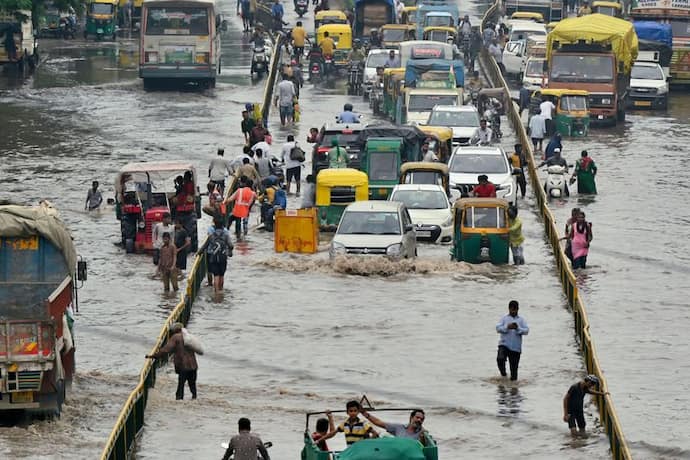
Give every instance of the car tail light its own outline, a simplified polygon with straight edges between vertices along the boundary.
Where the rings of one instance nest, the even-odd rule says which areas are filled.
[[[207,64],[209,61],[209,54],[210,53],[207,52],[203,53],[196,53],[195,59],[197,64]]]
[[[145,62],[148,63],[158,63],[158,52],[145,52]]]
[[[329,151],[329,147],[320,147],[317,149],[317,153],[322,154],[324,154],[328,152]]]

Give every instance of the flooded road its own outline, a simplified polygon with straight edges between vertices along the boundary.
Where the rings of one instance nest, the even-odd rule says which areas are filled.
[[[176,378],[171,369],[161,372],[147,408],[147,423],[136,458],[162,459],[172,456],[221,457],[220,443],[236,431],[236,419],[249,415],[255,431],[274,443],[271,453],[275,459],[296,458],[301,450],[305,411],[343,409],[346,401],[366,394],[376,406],[421,406],[427,410],[427,426],[439,443],[441,458],[494,458],[510,444],[510,455],[549,459],[608,458],[606,437],[589,417],[590,438],[573,442],[561,417],[563,393],[584,373],[572,326],[531,196],[521,204],[527,264],[518,268],[448,263],[448,246],[421,245],[418,260],[408,265],[366,260],[328,262],[325,252],[311,257],[273,254],[271,235],[253,232],[246,243],[239,244],[229,266],[225,295],[218,299],[205,287],[193,310],[190,328],[209,350],[200,360],[198,401],[174,402]],[[244,103],[260,101],[264,83],[249,79],[250,48],[233,17],[223,43],[223,72],[214,91],[144,92],[136,71],[136,43],[53,42],[43,50],[44,60],[33,79],[21,84],[4,75],[0,92],[0,124],[10,137],[2,146],[0,197],[28,204],[46,198],[53,202],[75,235],[78,251],[89,260],[89,281],[80,293],[81,309],[77,319],[77,378],[60,421],[26,421],[0,429],[0,455],[10,458],[96,458],[164,320],[178,299],[163,295],[161,283],[149,278],[155,269],[146,255],[126,255],[116,245],[120,229],[112,208],[93,215],[81,211],[90,181],[100,180],[105,197],[112,197],[115,172],[129,161],[192,160],[203,178],[217,147],[224,146],[229,157],[241,153],[240,112]],[[679,291],[688,287],[682,263],[668,257],[681,252],[687,232],[680,208],[680,180],[671,180],[686,148],[679,139],[653,165],[640,145],[660,144],[646,136],[649,131],[687,135],[682,110],[672,101],[669,118],[630,116],[626,139],[607,131],[589,137],[590,151],[600,167],[599,197],[589,204],[588,217],[594,221],[595,242],[584,288],[594,336],[626,433],[645,458],[679,458],[688,450],[681,432],[688,420],[675,408],[686,406],[688,367],[682,367],[682,332],[670,337],[668,322],[683,319]],[[497,379],[495,325],[512,298],[518,299],[532,332],[525,339],[518,385]],[[290,131],[303,141],[310,126],[321,127],[347,100],[342,86],[328,90],[306,84],[300,101],[304,118],[294,130],[281,130],[272,115],[275,154]],[[372,118],[362,99],[354,99],[355,109]],[[654,173],[648,187],[638,187],[640,175]],[[663,200],[650,198],[649,190],[667,190]],[[673,240],[650,237],[658,227]],[[621,248],[621,233],[635,242]],[[652,372],[662,381],[641,381]],[[295,206],[299,200],[291,194],[289,204]],[[289,4],[288,22],[295,23]],[[585,410],[596,417],[596,406]],[[615,156],[619,170],[607,157]],[[653,446],[670,446],[667,452]]]

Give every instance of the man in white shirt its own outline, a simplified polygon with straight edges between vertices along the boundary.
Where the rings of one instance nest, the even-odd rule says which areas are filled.
[[[532,140],[535,151],[541,151],[542,149],[543,139],[546,133],[546,126],[544,117],[541,114],[541,110],[537,108],[537,113],[532,116],[529,122],[529,134]]]
[[[296,196],[300,196],[301,180],[301,172],[302,164],[299,160],[294,160],[290,158],[292,150],[296,145],[296,143],[293,135],[288,135],[287,142],[283,145],[281,153],[281,161],[286,167],[286,184],[285,193],[289,194],[291,182],[294,177],[296,186]]]
[[[160,248],[163,244],[163,236],[166,232],[170,235],[174,235],[175,229],[174,225],[173,225],[170,213],[167,212],[163,214],[163,220],[152,227],[152,244],[154,249],[153,260],[154,265],[158,266],[158,262],[160,257]],[[157,267],[156,274],[159,274],[159,269]]]
[[[475,132],[474,138],[476,142],[483,145],[491,143],[492,139],[492,129],[488,128],[486,119],[482,118],[480,121],[480,126]]]
[[[256,152],[259,148],[262,151],[264,158],[270,158],[270,151],[271,145],[264,141],[262,141],[255,144],[251,147],[251,151],[254,153],[254,157],[256,156]],[[253,163],[255,162],[255,158],[252,158],[251,161]]]
[[[435,152],[429,149],[429,142],[425,141],[422,146],[423,160],[425,162],[437,162],[439,161],[438,157],[435,153]]]
[[[541,114],[545,121],[546,131],[546,135],[551,136],[552,132],[553,132],[552,127],[553,122],[552,121],[552,114],[554,110],[555,112],[556,107],[550,99],[545,99],[540,105]]]
[[[488,52],[494,59],[499,67],[502,74],[505,74],[505,68],[502,62],[502,58],[503,50],[498,44],[497,40],[494,38],[488,48]]]
[[[274,104],[279,106],[280,117],[281,121],[281,126],[285,126],[287,122],[292,122],[293,118],[294,99],[296,96],[294,85],[287,74],[283,74],[282,81],[278,84],[277,89],[278,93],[274,100]]]
[[[217,151],[217,157],[210,162],[208,175],[210,180],[219,190],[222,196],[225,188],[225,174],[232,175],[233,168],[230,161],[224,158],[224,149],[220,148]]]

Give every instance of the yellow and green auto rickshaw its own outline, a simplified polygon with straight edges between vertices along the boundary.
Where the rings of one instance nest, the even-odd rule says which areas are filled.
[[[594,1],[592,4],[592,12],[606,15],[618,18],[622,18],[622,7],[620,3],[613,1]]]
[[[321,10],[315,14],[314,21],[314,30],[318,30],[322,25],[333,24],[348,24],[347,17],[343,11],[337,10]]]
[[[433,184],[442,186],[448,196],[450,196],[449,179],[449,169],[446,164],[439,162],[406,162],[401,165],[399,181],[400,184]]]
[[[319,220],[321,228],[325,230],[335,230],[346,207],[352,202],[368,200],[369,195],[367,174],[361,171],[349,168],[340,169],[324,169],[319,172],[316,179],[316,205],[318,209]]]
[[[453,145],[453,132],[452,128],[448,127],[420,125],[417,127],[429,137],[430,141],[429,149],[433,151],[437,156],[440,162],[447,163],[452,153]]]
[[[539,23],[544,23],[544,18],[541,13],[522,11],[520,12],[514,12],[511,16],[510,20],[522,20],[533,21]]]
[[[317,45],[319,45],[324,38],[326,32],[328,32],[330,38],[334,41],[336,46],[333,58],[335,66],[340,68],[348,66],[348,55],[352,48],[352,30],[350,26],[346,24],[325,24],[327,25],[322,25],[317,29],[316,36]]]
[[[401,14],[401,24],[405,24],[416,25],[416,16],[417,6],[405,6]]]
[[[416,39],[416,28],[414,25],[401,23],[403,24],[388,24],[384,25],[379,29],[383,47],[386,48],[397,49],[399,43]]]
[[[508,210],[509,204],[506,200],[494,198],[462,198],[455,202],[453,207],[454,221],[454,229],[453,246],[451,250],[451,260],[475,263],[490,262],[494,264],[505,264],[509,262],[509,231]]]
[[[92,0],[87,6],[87,16],[84,31],[84,38],[87,39],[89,35],[95,36],[98,41],[105,37],[111,37],[114,41],[116,38],[116,28],[117,20],[118,0]]]
[[[457,32],[455,28],[450,27],[438,26],[425,27],[423,33],[423,40],[435,41],[440,42],[447,43],[449,38],[455,41]]]
[[[396,106],[398,94],[402,91],[404,79],[405,69],[401,68],[395,69],[388,68],[384,70],[383,79],[384,91],[383,112],[389,120],[395,120]]]
[[[584,90],[556,89],[541,89],[542,98],[551,98],[556,108],[553,118],[557,132],[565,136],[580,137],[584,137],[588,135],[590,122],[589,101],[589,92]]]

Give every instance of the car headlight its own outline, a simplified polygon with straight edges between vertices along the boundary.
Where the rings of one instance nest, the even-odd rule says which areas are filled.
[[[602,104],[605,105],[610,105],[612,101],[611,102],[611,98],[602,98],[601,101]]]
[[[402,245],[401,243],[397,243],[391,245],[387,247],[386,252],[387,256],[395,257],[399,257],[401,255],[402,251]]]
[[[332,258],[333,257],[337,255],[342,255],[346,254],[346,246],[341,243],[335,242],[331,242],[331,245],[329,250],[329,254]]]
[[[453,221],[453,219],[452,215],[448,217],[442,224],[443,227],[447,227],[452,225]]]
[[[504,196],[508,196],[512,194],[513,190],[513,184],[511,183],[506,183],[501,186],[501,191],[504,192]]]
[[[657,88],[657,94],[666,94],[668,91],[668,86],[664,86]]]

